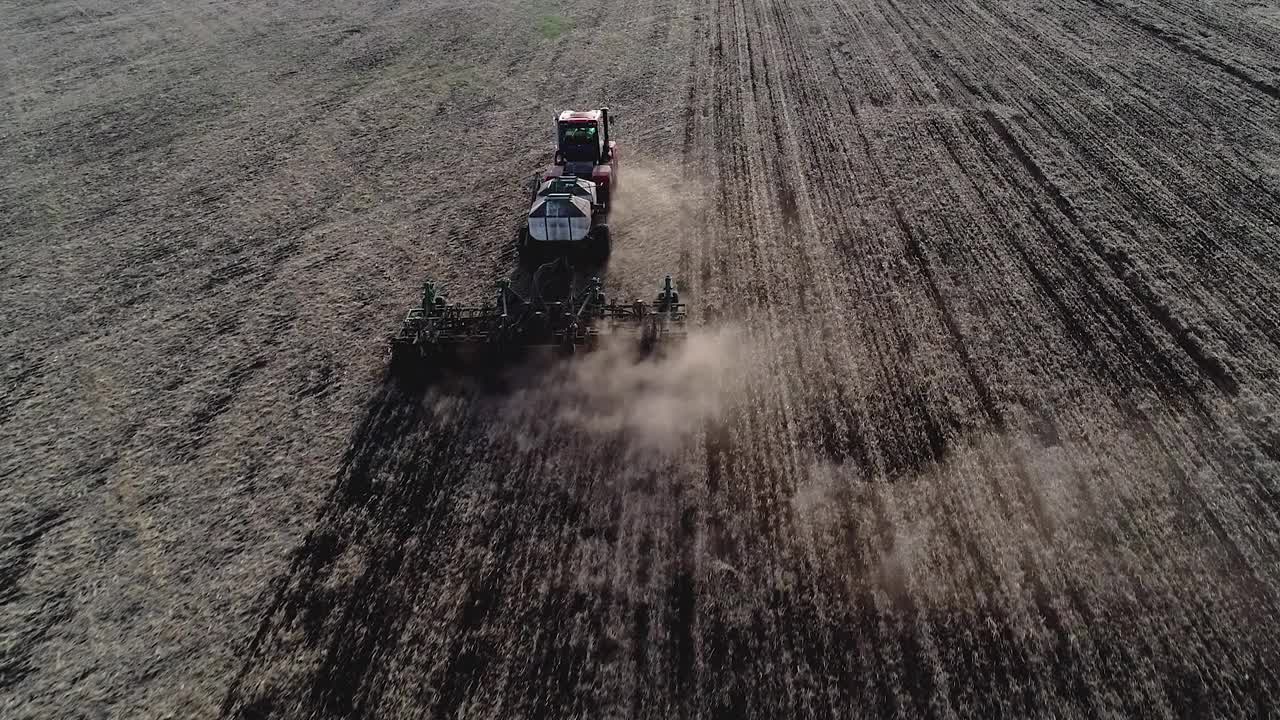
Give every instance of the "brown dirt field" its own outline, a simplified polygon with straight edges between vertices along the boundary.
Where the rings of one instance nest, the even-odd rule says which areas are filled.
[[[6,718],[799,717],[1265,717],[1280,703],[1280,169],[1280,12],[1269,2],[1162,0],[864,0],[596,0],[569,2],[167,3],[0,0],[0,308],[0,715]],[[518,368],[498,387],[464,380],[411,388],[386,377],[385,343],[427,275],[474,301],[514,268],[512,233],[526,199],[521,183],[549,158],[553,112],[602,104],[615,108],[626,168],[607,280],[614,296],[648,295],[665,272],[674,274],[700,326],[688,346],[659,362],[638,364],[610,352],[552,368]]]

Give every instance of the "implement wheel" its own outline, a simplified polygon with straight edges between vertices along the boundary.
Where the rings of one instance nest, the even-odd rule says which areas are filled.
[[[518,236],[517,243],[517,253],[520,259],[525,262],[530,263],[538,261],[541,257],[540,248],[537,242],[533,240],[526,226],[521,230]]]
[[[602,263],[607,260],[611,252],[611,239],[609,225],[601,224],[592,230],[591,234],[586,238],[586,253],[591,262]]]

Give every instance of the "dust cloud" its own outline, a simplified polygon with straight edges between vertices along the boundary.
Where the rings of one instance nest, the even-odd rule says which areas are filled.
[[[810,539],[827,549],[824,562],[827,573],[844,574],[851,557],[863,554],[876,559],[864,580],[897,598],[912,592],[952,607],[991,583],[991,578],[973,575],[974,560],[1001,576],[1001,582],[1017,586],[1023,571],[1008,558],[1026,558],[1035,562],[1050,561],[1058,543],[1085,532],[1100,519],[1085,512],[1078,496],[1082,481],[1069,460],[1069,447],[1045,445],[1030,437],[989,434],[955,444],[952,453],[941,461],[902,475],[867,479],[863,468],[815,456],[797,479],[789,502],[799,540]],[[847,536],[849,528],[876,528],[876,541],[866,534],[867,548],[850,548],[827,540]],[[1090,573],[1104,557],[1080,557],[1080,567]]]
[[[626,343],[612,343],[566,367],[557,389],[569,400],[560,407],[559,420],[587,432],[621,436],[629,450],[661,453],[678,451],[709,422],[717,421],[744,391],[751,368],[740,331],[730,327],[697,329],[664,349],[658,357],[636,358],[634,346]]]
[[[646,240],[664,236],[675,236],[683,231],[691,231],[700,226],[706,201],[705,184],[684,175],[682,170],[672,163],[656,160],[641,160],[626,165],[620,174],[621,180],[614,203],[611,222],[629,228],[631,233]]]
[[[685,277],[689,254],[706,231],[711,204],[705,194],[705,184],[684,176],[677,166],[669,162],[647,159],[627,162],[620,172],[620,182],[609,221],[613,236],[613,245],[607,275],[607,288],[612,296],[625,298],[650,297],[665,274],[675,277],[682,295],[689,301],[697,289],[691,286],[692,278]]]

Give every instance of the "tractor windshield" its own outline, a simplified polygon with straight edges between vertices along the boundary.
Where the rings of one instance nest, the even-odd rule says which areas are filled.
[[[595,161],[598,157],[599,150],[598,129],[596,124],[574,123],[561,123],[560,128],[559,147],[564,158],[569,161]]]

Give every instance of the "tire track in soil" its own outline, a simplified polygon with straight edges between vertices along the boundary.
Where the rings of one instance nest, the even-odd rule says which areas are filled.
[[[972,385],[976,391],[987,416],[996,427],[1003,426],[1004,420],[990,399],[990,393],[986,389],[986,382],[978,378],[972,360],[967,357],[968,352],[965,348],[964,336],[957,327],[953,316],[939,290],[937,280],[929,269],[930,261],[926,259],[925,246],[918,234],[909,225],[903,216],[902,208],[895,208],[893,218],[906,242],[907,253],[916,266],[923,271],[929,297],[951,339],[952,348],[962,361]],[[879,172],[878,184],[885,185],[886,179],[882,168]],[[1009,643],[992,642],[989,647],[1009,647]],[[870,154],[870,146],[866,145]]]
[[[1214,56],[1169,29],[1163,28],[1127,12],[1123,3],[1106,2],[1105,0],[1088,0],[1092,4],[1102,10],[1134,25],[1177,52],[1183,53],[1207,65],[1223,72],[1244,84],[1274,100],[1280,100],[1280,89],[1274,84],[1255,76],[1245,69],[1228,60]]]
[[[1239,161],[1244,139],[1209,159],[1198,131],[1236,122],[1249,141],[1275,146],[1268,107],[1252,110],[1225,89],[1251,87],[1173,35],[1141,39],[1133,61],[1104,52],[1156,27],[1130,4],[1099,20],[1070,0],[1035,7],[903,0],[597,2],[582,7],[528,7],[592,27],[524,47],[507,35],[524,20],[486,17],[475,37],[454,30],[444,50],[510,62],[503,92],[538,87],[517,102],[474,90],[462,69],[430,66],[445,82],[393,72],[408,45],[365,36],[375,24],[416,18],[408,6],[370,9],[372,23],[342,31],[331,59],[357,97],[323,99],[331,178],[362,167],[359,189],[295,195],[278,227],[252,211],[235,217],[196,253],[118,238],[126,257],[179,267],[223,304],[158,317],[186,328],[156,344],[158,357],[202,353],[207,384],[170,378],[192,404],[177,412],[173,448],[189,465],[212,451],[238,393],[270,386],[286,368],[298,396],[324,397],[345,367],[322,356],[292,361],[270,342],[289,329],[299,296],[258,323],[244,322],[254,290],[369,252],[395,258],[357,266],[397,293],[418,282],[391,274],[423,265],[469,296],[509,269],[511,255],[499,223],[463,205],[483,195],[500,215],[515,206],[501,173],[468,179],[438,206],[393,196],[421,230],[377,246],[351,242],[333,227],[364,192],[389,192],[371,177],[415,156],[394,143],[396,123],[418,122],[426,152],[468,140],[451,122],[474,115],[493,127],[484,160],[530,167],[543,158],[508,154],[523,138],[527,100],[565,106],[622,97],[642,160],[708,186],[698,231],[663,246],[699,316],[740,328],[752,376],[732,402],[664,453],[639,453],[628,435],[564,421],[583,398],[558,392],[559,370],[411,387],[389,380],[370,390],[310,531],[262,598],[256,625],[218,709],[225,717],[682,717],[1265,714],[1280,690],[1276,641],[1257,632],[1277,610],[1275,431],[1262,421],[1275,400],[1274,207]],[[33,514],[0,561],[0,601],[7,601],[63,516]],[[14,352],[4,377],[20,399],[0,406],[0,431],[10,433],[47,373]],[[115,316],[146,312],[172,289],[123,276]],[[178,217],[216,219],[200,207],[229,199],[201,178],[186,177]],[[66,594],[53,596],[23,630],[38,643],[74,609]],[[607,272],[617,293],[648,285],[650,268],[619,255]],[[270,228],[278,239],[249,258],[239,228]],[[22,652],[0,658],[20,687],[36,670]],[[1257,56],[1266,38],[1209,23]],[[438,98],[396,114],[397,86]],[[475,19],[446,6],[441,23]],[[283,169],[270,182],[283,193],[291,175]],[[215,331],[191,344],[191,326]]]
[[[1169,309],[1163,306],[1164,299],[1157,300],[1151,314],[1161,319],[1163,325],[1174,325],[1179,331],[1173,334],[1189,356],[1208,361],[1210,378],[1214,376],[1221,361],[1214,357],[1205,357],[1205,350],[1201,343],[1202,328],[1206,323],[1231,341],[1229,345],[1232,351],[1237,353],[1237,361],[1246,362],[1246,350],[1238,344],[1240,338],[1248,338],[1250,332],[1261,337],[1270,334],[1275,325],[1268,311],[1259,309],[1257,303],[1237,301],[1242,292],[1232,292],[1229,296],[1207,302],[1203,306],[1212,316],[1195,318],[1188,324],[1185,317],[1170,317]],[[1252,262],[1241,257],[1235,257],[1230,264],[1222,263],[1236,275],[1243,274],[1249,278],[1261,277],[1252,272]],[[1221,193],[1215,196],[1236,198],[1247,201],[1251,196],[1249,189],[1223,186]],[[1188,278],[1198,275],[1205,255],[1192,248],[1191,252],[1197,264],[1185,266]],[[1175,178],[1190,174],[1199,175],[1199,170],[1187,170],[1188,164],[1171,171],[1165,171],[1160,177]],[[1228,282],[1223,275],[1203,276],[1203,286],[1213,287]],[[1056,185],[1048,189],[1059,205],[1070,204]],[[1128,269],[1135,260],[1125,252],[1121,252],[1118,260]],[[1198,285],[1187,285],[1185,278],[1176,284],[1179,289],[1190,288],[1190,292],[1201,293]],[[1220,237],[1231,237],[1235,229],[1220,228],[1214,232]],[[1238,172],[1237,168],[1227,166],[1216,168],[1215,172],[1222,174]],[[1251,281],[1245,285],[1254,292],[1267,283]],[[1235,306],[1229,314],[1218,309],[1219,303],[1227,303]],[[1241,331],[1234,327],[1223,327],[1223,321],[1233,324],[1239,322],[1248,329]],[[1193,110],[1213,100],[1205,96],[1200,103],[1187,106]],[[1073,212],[1073,222],[1080,226],[1081,218],[1079,212]],[[1092,243],[1098,242],[1096,227],[1089,234]],[[1043,176],[1045,172],[1037,166],[1031,174]],[[1109,251],[1099,251],[1101,255],[1114,259]],[[1126,277],[1126,282],[1132,279],[1132,274],[1117,273]],[[1204,231],[1198,231],[1196,237],[1204,237]],[[1016,154],[1025,155],[1025,151],[1019,149]],[[987,113],[987,119],[995,118],[993,114]],[[1205,213],[1202,217],[1207,218],[1212,216]],[[1031,164],[1036,162],[1026,158]],[[1260,317],[1261,323],[1254,319]],[[1170,119],[1176,125],[1178,121]],[[1188,112],[1187,117],[1194,116]]]
[[[1119,278],[1140,298],[1148,313],[1163,325],[1168,333],[1202,369],[1205,375],[1226,392],[1234,392],[1235,382],[1219,358],[1206,355],[1207,350],[1188,334],[1188,330],[1180,320],[1172,316],[1167,306],[1155,298],[1149,284],[1135,268],[1133,259],[1126,251],[1106,242],[1097,232],[1081,227],[1082,233],[1098,255],[1106,261],[1115,275]],[[1082,226],[1082,219],[1060,188],[1048,178],[1042,167],[1033,160],[1010,132],[1008,125],[993,112],[985,111],[983,116],[1048,196],[1052,198],[1060,213],[1078,227]],[[1115,308],[1124,309],[1130,304],[1124,298],[1114,302]],[[1136,319],[1127,325],[1140,328],[1143,323]]]
[[[919,687],[916,689],[917,701],[923,702],[923,698],[930,694],[930,688]],[[1054,635],[1058,638],[1059,648],[1059,653],[1063,652],[1061,649],[1064,638],[1070,636],[1060,629],[1056,629]],[[1124,309],[1127,313],[1129,304],[1122,301],[1115,301],[1114,304],[1115,309]],[[1138,322],[1138,324],[1126,323],[1121,327],[1142,327],[1145,323]],[[1068,667],[1068,664],[1060,658],[1061,663],[1058,667],[1060,673]],[[1048,607],[1048,601],[1043,598],[1036,603],[1042,608]],[[1101,648],[1109,654],[1114,653],[1115,648],[1104,646]],[[730,116],[737,117],[740,112],[735,108],[730,110]],[[1115,671],[1120,671],[1126,661],[1122,659],[1120,664],[1115,666]],[[909,228],[903,228],[903,234],[910,238],[910,233]],[[1181,371],[1177,371],[1170,377],[1179,378],[1182,376]],[[1101,296],[1107,298],[1112,297],[1110,290]],[[1194,398],[1195,392],[1188,392],[1185,397]],[[1043,596],[1045,593],[1043,584],[1040,584],[1041,590],[1039,591]],[[881,56],[890,56],[892,53],[882,51]],[[922,250],[915,253],[918,258],[923,256]],[[1152,690],[1157,694],[1151,696],[1153,700],[1159,695],[1158,691]],[[992,643],[991,646],[1000,647],[999,643]],[[796,87],[800,84],[788,86],[789,87]],[[916,248],[920,247],[919,243],[916,243]],[[1213,377],[1213,373],[1209,372],[1210,377]],[[781,150],[785,152],[785,148],[778,148]],[[1130,659],[1137,659],[1131,656]],[[925,263],[921,262],[919,264],[923,265]],[[1127,652],[1122,654],[1129,655]],[[1132,707],[1136,709],[1137,705]],[[813,108],[806,108],[811,110]],[[819,168],[819,172],[822,170]],[[1107,664],[1111,664],[1109,661]]]
[[[1030,131],[1039,123],[1047,129],[1036,134],[1070,136],[1077,133],[1058,119],[1071,116],[1073,103],[1089,109],[1080,126],[1102,125],[1117,139],[1131,134],[1130,127],[1146,135],[1143,147],[1113,145],[1107,155],[1099,155],[1093,148],[1108,141],[1099,134],[1072,144],[1072,157],[1090,160],[1094,169],[1073,173],[1079,177],[1101,173],[1121,188],[1128,199],[1108,203],[1108,213],[1096,213],[1091,223],[1105,229],[1109,227],[1144,238],[1142,244],[1109,246],[1103,256],[1126,265],[1126,282],[1135,281],[1131,267],[1165,268],[1184,254],[1197,260],[1181,265],[1179,273],[1160,272],[1159,277],[1137,278],[1138,283],[1166,300],[1176,296],[1184,307],[1168,321],[1180,330],[1175,337],[1191,332],[1202,335],[1206,325],[1219,331],[1227,342],[1237,347],[1259,333],[1263,336],[1274,335],[1275,321],[1253,303],[1242,302],[1238,294],[1205,293],[1208,288],[1220,287],[1241,274],[1254,278],[1249,288],[1270,288],[1266,271],[1254,271],[1252,261],[1232,256],[1264,252],[1271,244],[1261,226],[1274,223],[1266,206],[1251,209],[1253,221],[1233,221],[1237,229],[1221,227],[1222,213],[1204,207],[1203,196],[1252,205],[1258,189],[1223,180],[1239,173],[1238,167],[1220,165],[1212,156],[1215,150],[1205,149],[1214,174],[1211,178],[1200,169],[1209,163],[1174,162],[1171,158],[1186,157],[1187,140],[1171,141],[1169,133],[1153,132],[1146,117],[1126,111],[1127,102],[1098,103],[1095,88],[1106,80],[1086,58],[1061,54],[1059,38],[1048,39],[1021,63],[1003,65],[1025,73],[1025,68],[1035,68],[1036,75],[1056,81],[1045,87],[1046,94],[1059,87],[1080,89],[1054,102],[1063,112],[1030,111],[1023,122]],[[1181,106],[1166,104],[1165,111],[1183,115],[1184,121],[1169,120],[1173,127],[1196,122],[1212,133],[1222,134],[1223,116],[1238,116],[1237,125],[1254,121],[1212,95],[1202,94]],[[1232,238],[1238,233],[1258,237],[1257,242],[1203,244],[1207,228],[1218,224],[1217,238]],[[1131,79],[1126,87],[1111,86],[1110,98],[1135,98]],[[1158,257],[1147,257],[1147,247],[1168,246],[1171,242],[1181,249]],[[1187,236],[1190,243],[1181,242],[1182,228],[1198,224],[1202,229]],[[1148,229],[1125,218],[1147,218],[1159,227]],[[1186,317],[1188,300],[1198,305],[1188,328]],[[1062,163],[1055,161],[1038,165],[1063,173]],[[1035,27],[1020,19],[1007,21],[1015,28]],[[1160,188],[1177,186],[1180,197],[1172,197]],[[1142,212],[1136,216],[1124,206],[1134,202]],[[1169,308],[1157,308],[1156,316],[1169,315]],[[1042,141],[1026,146],[1034,154]],[[1183,177],[1203,178],[1195,182],[1182,182]],[[1069,5],[1062,12],[1072,14],[1077,9]],[[1210,183],[1218,188],[1211,193],[1204,190]],[[1115,25],[1101,23],[1109,34]],[[1162,148],[1165,152],[1151,152],[1152,145]],[[1083,104],[1072,98],[1084,96]]]
[[[749,74],[755,76],[756,95],[773,95],[781,85],[778,80],[768,75],[768,67],[776,67],[776,62],[770,63],[767,59],[770,49],[768,45],[775,35],[768,32],[754,33],[747,29],[745,36],[748,40],[748,52],[751,57],[746,61],[750,67]],[[783,219],[780,228],[772,218],[775,212],[767,207],[761,208],[758,204],[751,207],[752,214],[744,217],[758,217],[760,223],[766,227],[756,231],[756,237],[765,240],[785,239],[788,235],[787,218],[793,217],[804,204],[797,201],[798,192],[780,195],[776,201]],[[802,298],[794,303],[784,302],[793,297],[791,292],[803,298],[805,293],[804,282],[796,278],[784,276],[767,278],[767,284],[773,291],[773,296],[783,300],[782,306],[793,305],[785,310],[806,310],[814,314],[815,308],[808,305]],[[766,143],[758,152],[761,157],[795,157],[795,147],[787,144],[785,131],[779,132],[783,124],[777,115],[784,114],[777,109],[782,105],[780,100],[768,98],[774,114],[771,119],[773,125],[775,145],[771,146]],[[757,171],[754,176],[758,178],[782,177],[781,184],[786,187],[803,187],[803,183],[798,180],[794,172],[789,172],[789,168],[785,170],[772,170],[766,167]],[[805,624],[792,622],[797,618],[791,616],[792,611],[799,615],[804,613],[803,603],[791,603],[775,607],[775,612],[781,613],[781,627],[801,627]],[[769,422],[767,416],[759,422],[767,428],[775,423],[776,430],[770,428],[763,431],[763,437],[786,436],[787,420]],[[922,662],[915,657],[922,652],[929,652],[928,648],[922,649],[913,642],[906,648],[907,656],[905,661],[908,665],[917,666]],[[744,174],[730,177],[730,187],[740,187],[753,183],[752,176]],[[744,116],[750,124],[751,111],[741,111],[735,107],[731,107],[721,113],[724,117],[731,118]],[[785,448],[773,448],[765,446],[761,454],[785,454]],[[928,689],[917,686],[915,694],[918,702],[925,702],[921,699],[928,695]],[[823,662],[821,645],[817,648],[810,648],[809,653],[818,655],[820,661],[813,664],[820,666]],[[740,222],[743,216],[740,211],[728,210],[724,214]],[[730,703],[730,707],[751,707],[753,703],[747,702]],[[805,324],[806,314],[797,314],[792,321]],[[759,51],[760,57],[756,56],[755,44],[764,44],[767,49]],[[838,311],[839,305],[821,308],[826,312]],[[896,658],[886,658],[888,668],[897,664]],[[706,674],[713,677],[724,674],[713,669]],[[785,497],[789,492],[774,492],[773,497]],[[771,92],[759,92],[761,85],[769,88]],[[748,477],[759,475],[749,471],[742,473]],[[769,553],[770,548],[762,548],[767,554],[778,554],[778,550]],[[834,634],[832,629],[824,628],[824,634]],[[810,243],[815,239],[817,234],[810,232]],[[768,250],[778,251],[777,246],[771,247],[765,245]],[[799,92],[803,93],[805,89],[803,85],[798,84]],[[763,267],[773,268],[778,266],[761,263]],[[767,408],[755,411],[764,414],[770,409]],[[747,434],[762,435],[761,431],[757,431]],[[749,39],[753,37],[760,38],[754,43]],[[744,82],[739,86],[745,89],[748,83]],[[819,610],[819,616],[830,613]],[[765,78],[763,82],[758,78],[761,73]],[[764,136],[763,127],[757,134]],[[788,404],[784,397],[782,403],[784,407]],[[753,134],[749,129],[745,134],[749,136]],[[753,280],[760,280],[758,272]],[[810,220],[810,229],[816,224]],[[927,629],[924,635],[928,644]],[[793,252],[804,252],[804,250],[798,251],[786,248]],[[812,219],[812,211],[806,212]],[[772,473],[776,478],[778,474],[776,470]],[[905,611],[910,615],[909,605]],[[795,378],[785,378],[793,382]],[[793,229],[790,235],[796,235]],[[804,108],[809,111],[814,108]],[[813,248],[811,243],[807,248]],[[738,654],[731,650],[731,654]],[[838,660],[830,664],[837,664]],[[801,211],[800,215],[807,214]],[[796,308],[797,303],[801,308]],[[912,675],[910,670],[907,675]],[[723,671],[728,669],[719,668]]]

